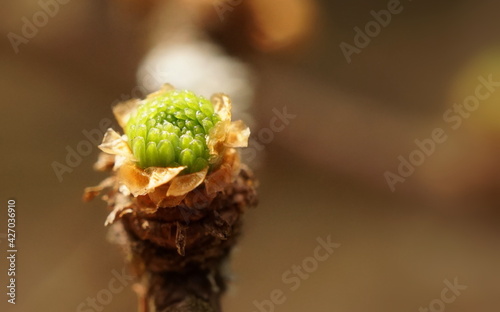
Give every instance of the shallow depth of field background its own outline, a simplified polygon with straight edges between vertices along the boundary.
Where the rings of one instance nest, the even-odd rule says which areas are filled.
[[[177,0],[210,11],[211,26],[227,36],[216,43],[222,51],[229,50],[233,58],[245,63],[252,76],[254,101],[242,114],[251,125],[255,139],[271,123],[274,108],[297,116],[249,161],[260,180],[260,206],[247,212],[244,234],[230,261],[233,280],[223,302],[226,311],[257,312],[254,302],[268,300],[273,289],[282,289],[287,299],[273,311],[363,312],[416,311],[433,303],[438,312],[445,279],[467,286],[453,302],[444,304],[444,310],[458,312],[497,311],[500,304],[500,88],[486,99],[455,130],[443,117],[446,111],[473,94],[480,76],[500,82],[500,3],[493,1],[400,1],[403,8],[348,64],[339,46],[343,42],[353,45],[355,31],[374,19],[369,11],[386,9],[388,1],[277,1],[272,5],[259,0],[255,15],[246,16],[247,0],[224,13],[224,21],[218,20],[212,1]],[[16,54],[7,36],[10,31],[20,35],[24,17],[30,18],[41,9],[36,1],[4,1],[0,13],[0,91],[2,96],[0,117],[2,150],[0,235],[6,232],[6,205],[9,198],[17,199],[18,293],[16,306],[6,304],[7,297],[0,294],[0,311],[77,311],[77,307],[107,288],[115,270],[121,272],[124,265],[120,251],[106,241],[107,230],[103,225],[107,212],[101,200],[81,203],[82,188],[96,184],[105,176],[91,169],[99,150],[95,147],[60,183],[51,166],[54,161],[64,164],[68,146],[74,149],[85,137],[81,131],[98,128],[101,119],[112,118],[111,104],[137,91],[137,70],[152,47],[172,33],[183,32],[182,20],[169,26],[168,18],[184,13],[154,11],[166,9],[156,1],[68,1]],[[448,137],[403,183],[397,183],[392,193],[383,174],[387,171],[397,173],[400,154],[406,159],[417,147],[413,141],[429,138],[434,128],[442,128]],[[281,278],[284,273],[313,255],[317,237],[328,238],[342,245],[293,291]],[[130,285],[102,307],[104,311],[136,311],[136,297]],[[176,77],[202,72],[207,81],[220,74],[206,63],[184,72],[169,72]],[[251,28],[238,29],[239,19],[251,18],[270,35],[261,42]],[[277,42],[295,27],[306,27],[295,43]],[[0,259],[0,289],[5,289],[7,263],[3,255]],[[313,18],[294,21],[294,17],[307,8]],[[0,236],[0,255],[7,248],[5,236]],[[279,17],[290,16],[289,22],[280,23]],[[160,22],[156,24],[147,19],[154,15]],[[87,305],[79,311],[96,311]],[[204,12],[188,11],[193,17]]]

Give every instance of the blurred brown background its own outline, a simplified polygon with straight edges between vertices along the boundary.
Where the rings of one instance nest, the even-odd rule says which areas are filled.
[[[500,82],[500,4],[495,1],[400,1],[401,10],[348,64],[339,46],[343,42],[353,45],[356,27],[364,28],[373,18],[369,11],[387,10],[388,1],[236,1],[221,21],[213,0],[137,1],[69,1],[48,18],[33,37],[13,48],[9,33],[21,35],[24,23],[43,9],[37,1],[4,1],[0,12],[0,65],[2,167],[0,234],[6,233],[6,208],[8,198],[17,199],[17,288],[17,305],[6,304],[7,296],[0,300],[0,311],[79,311],[130,311],[136,311],[136,298],[130,285],[96,310],[85,304],[88,297],[96,297],[124,266],[120,252],[105,240],[107,230],[103,225],[107,212],[102,201],[81,203],[82,188],[96,184],[104,177],[91,169],[98,152],[96,147],[59,180],[52,167],[53,162],[66,163],[67,148],[75,149],[85,139],[82,130],[98,129],[102,118],[112,118],[111,104],[138,94],[137,71],[153,47],[199,42],[196,32],[203,33],[203,40],[218,47],[221,59],[239,60],[251,74],[239,90],[250,90],[254,98],[241,114],[251,126],[257,141],[261,129],[268,128],[275,108],[280,111],[285,107],[295,118],[250,160],[260,180],[260,207],[247,213],[244,235],[231,261],[234,280],[224,300],[225,311],[258,311],[253,302],[268,300],[273,289],[282,289],[287,299],[273,311],[416,311],[433,303],[437,312],[445,279],[467,286],[453,302],[443,304],[443,311],[495,311],[499,310],[500,252],[499,178],[500,174],[500,91],[494,92],[454,131],[443,119],[444,112],[474,93],[480,75]],[[448,137],[405,182],[396,184],[394,193],[387,185],[383,172],[397,172],[399,154],[407,157],[416,147],[414,140],[428,138],[435,127],[444,128]],[[317,237],[328,237],[341,246],[293,291],[281,278],[284,273],[313,255]],[[7,261],[3,255],[0,260],[0,280],[5,290]],[[7,247],[5,237],[0,236],[1,255]],[[189,74],[173,70],[170,74],[181,78]],[[220,72],[206,73],[207,81]]]

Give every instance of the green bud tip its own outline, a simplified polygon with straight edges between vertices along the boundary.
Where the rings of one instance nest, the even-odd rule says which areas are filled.
[[[190,173],[200,171],[208,165],[209,153],[207,145],[207,136],[215,124],[220,121],[220,117],[215,113],[212,103],[208,100],[189,91],[172,90],[146,100],[129,119],[124,132],[128,135],[128,143],[134,155],[138,161],[137,165],[142,168],[153,167],[174,167],[182,165],[187,166],[186,172]]]

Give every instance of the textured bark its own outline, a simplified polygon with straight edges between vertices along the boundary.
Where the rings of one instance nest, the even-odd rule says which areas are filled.
[[[124,215],[111,229],[114,242],[122,246],[134,270],[139,278],[139,283],[142,311],[152,312],[183,311],[221,311],[220,299],[226,288],[226,277],[223,273],[223,267],[240,232],[242,214],[249,207],[256,205],[255,183],[252,173],[244,167],[235,180],[215,195],[193,208],[183,202],[178,206],[158,209],[155,213],[144,213],[140,206],[146,204],[142,198],[131,198],[134,205],[132,212]],[[203,192],[202,185],[191,192]],[[114,192],[110,196],[125,196],[119,192]],[[117,203],[116,198],[110,198],[109,203]]]

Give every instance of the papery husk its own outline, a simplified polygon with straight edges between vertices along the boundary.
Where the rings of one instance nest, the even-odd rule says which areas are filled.
[[[110,127],[106,132],[104,136],[103,141],[98,147],[104,152],[108,154],[122,156],[131,161],[136,161],[136,160],[125,138],[119,134]]]
[[[227,147],[247,147],[248,143],[248,139],[250,135],[250,131],[248,127],[240,120],[233,122],[229,125],[228,133],[224,145]]]
[[[144,170],[129,162],[122,165],[118,170],[118,176],[120,180],[134,196],[138,196],[147,194],[153,192],[155,189],[172,181],[187,167],[184,166],[167,168],[155,167],[151,167]],[[187,177],[192,179],[192,177]],[[184,177],[182,176],[178,178]]]
[[[135,202],[137,205],[118,205],[114,202],[108,202],[113,208],[111,213],[113,217],[108,217],[106,224],[110,224],[117,220],[116,216],[121,215],[121,210],[128,209],[132,206],[142,214],[154,214],[160,209],[180,207],[189,210],[189,218],[185,220],[189,222],[191,218],[196,218],[197,214],[191,211],[205,209],[215,197],[233,183],[241,169],[239,154],[233,149],[227,149],[219,168],[208,174],[208,167],[201,171],[190,174],[177,176],[185,167],[166,168],[152,167],[143,170],[132,163],[128,162],[117,168],[109,163],[102,168],[114,168],[114,175],[102,181],[98,186],[85,188],[84,201],[91,200],[106,188],[110,188],[114,191],[104,196],[116,199],[127,198],[128,202]]]
[[[230,98],[224,94],[220,93],[212,96],[211,101],[214,107],[215,112],[220,116],[221,120],[211,130],[207,142],[207,146],[211,155],[210,163],[214,164],[218,162],[223,155],[228,147],[246,147],[247,145],[250,132],[249,128],[240,120],[231,122],[231,108],[232,106]]]
[[[128,101],[122,102],[114,106],[112,110],[116,120],[117,120],[119,125],[123,128],[125,128],[130,117],[137,109],[141,101],[137,99],[133,99]]]
[[[97,161],[94,165],[93,168],[98,171],[106,171],[110,170],[114,167],[115,161],[115,156],[110,154],[104,153],[100,153]]]
[[[168,197],[173,196],[173,197],[185,195],[186,194],[193,190],[203,182],[205,178],[208,171],[208,166],[206,168],[198,172],[182,176],[180,176],[173,180],[168,189],[166,195]]]
[[[116,177],[112,176],[113,177],[109,177],[102,181],[99,185],[91,187],[86,187],[84,191],[83,201],[89,201],[93,199],[101,193],[104,189],[109,188],[116,184]]]

